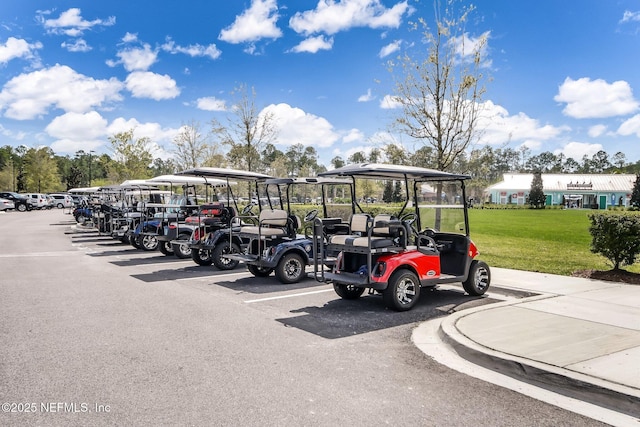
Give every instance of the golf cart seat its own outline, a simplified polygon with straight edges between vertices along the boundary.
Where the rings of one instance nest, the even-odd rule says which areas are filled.
[[[374,249],[392,246],[394,245],[392,227],[389,223],[391,216],[385,214],[376,216],[376,219],[372,219],[370,215],[366,214],[353,214],[350,219],[350,234],[344,235],[332,235],[329,242],[330,245],[337,245],[349,247],[370,247]],[[369,231],[371,228],[371,235],[369,238]]]
[[[275,209],[265,209],[260,212],[258,226],[245,226],[241,227],[240,232],[242,234],[259,235],[267,237],[282,237],[290,235],[290,230],[287,229],[290,221],[287,213],[285,210]]]

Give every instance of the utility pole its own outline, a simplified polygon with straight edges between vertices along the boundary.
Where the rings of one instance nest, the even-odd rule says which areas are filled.
[[[91,187],[92,175],[92,167],[91,169],[92,163],[92,155],[94,152],[95,151],[91,150],[89,152],[89,187]]]

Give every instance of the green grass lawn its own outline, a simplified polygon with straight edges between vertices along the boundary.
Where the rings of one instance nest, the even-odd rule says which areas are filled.
[[[469,215],[471,238],[478,247],[480,252],[479,258],[487,262],[490,266],[540,272],[568,275],[575,271],[584,269],[607,270],[612,268],[605,258],[590,251],[591,236],[588,230],[590,223],[587,210],[571,210],[549,209],[544,210],[522,209],[505,210],[471,209]],[[640,272],[640,265],[622,267],[629,271]]]

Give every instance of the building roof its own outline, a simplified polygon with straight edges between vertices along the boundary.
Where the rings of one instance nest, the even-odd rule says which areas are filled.
[[[637,176],[633,174],[541,174],[543,185],[543,190],[549,192],[555,191],[560,192],[566,191],[573,192],[629,192],[633,187]],[[508,173],[503,176],[504,180],[487,188],[487,191],[504,190],[513,190],[530,191],[534,174],[528,173]]]

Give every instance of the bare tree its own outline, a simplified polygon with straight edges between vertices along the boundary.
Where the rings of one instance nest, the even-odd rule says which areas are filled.
[[[394,102],[400,106],[401,111],[394,121],[395,127],[415,140],[433,148],[437,168],[446,171],[453,165],[457,157],[466,150],[472,141],[479,136],[478,122],[481,114],[485,78],[481,72],[483,65],[483,57],[488,37],[486,33],[472,40],[465,31],[465,24],[474,8],[462,6],[457,15],[456,0],[444,0],[444,7],[435,0],[435,30],[431,29],[422,17],[414,25],[414,29],[421,30],[427,50],[419,46],[411,52],[407,51],[399,59],[398,63],[391,63],[391,70],[395,75],[397,70],[401,71],[396,83]]]
[[[182,126],[178,134],[172,139],[175,146],[173,152],[175,156],[175,162],[179,170],[194,168],[203,165],[210,156],[211,146],[208,136],[201,132],[200,123],[192,120],[191,122]]]
[[[230,147],[228,153],[228,160],[233,167],[254,171],[260,167],[260,154],[265,145],[274,141],[278,135],[274,115],[269,112],[258,112],[255,103],[256,94],[253,88],[249,91],[244,83],[234,90],[233,94],[239,96],[237,101],[232,108],[228,121],[228,126],[222,126],[215,118],[212,122],[213,132],[218,135],[222,144]]]

